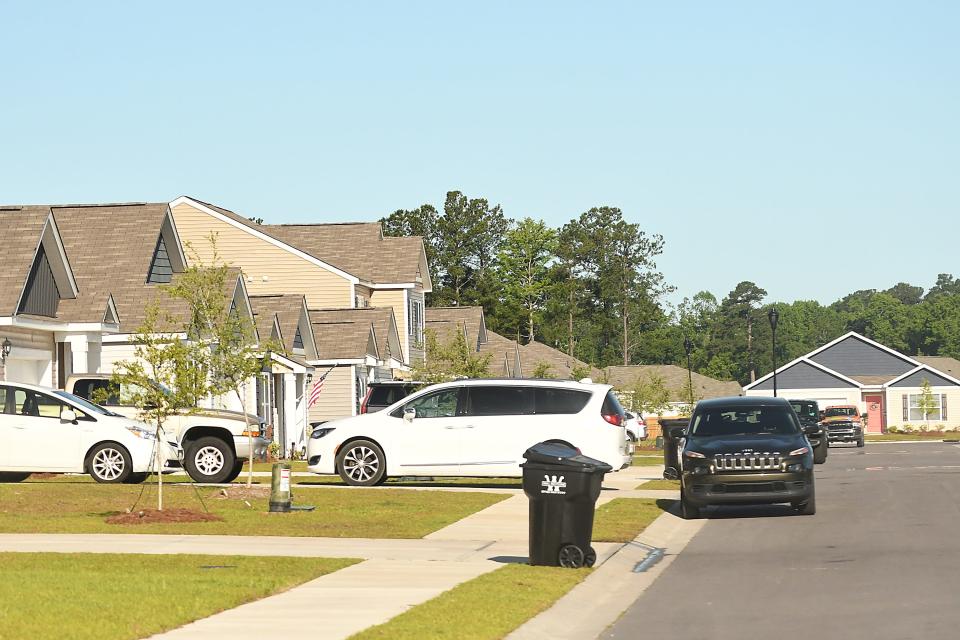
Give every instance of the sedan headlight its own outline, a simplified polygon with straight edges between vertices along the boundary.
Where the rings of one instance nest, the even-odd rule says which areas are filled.
[[[152,440],[157,438],[156,432],[136,425],[129,425],[125,427],[130,433],[139,438],[147,440]]]
[[[318,439],[322,438],[335,430],[335,428],[330,428],[318,427],[311,432],[310,439]]]

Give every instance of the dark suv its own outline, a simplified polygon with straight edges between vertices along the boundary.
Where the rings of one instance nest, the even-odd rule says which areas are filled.
[[[420,382],[406,381],[381,381],[368,383],[367,392],[361,404],[359,413],[363,414],[377,412],[405,398],[424,384]]]
[[[819,407],[817,401],[807,400],[788,400],[795,411],[803,427],[812,426],[817,428],[817,433],[807,433],[807,437],[813,447],[815,464],[821,464],[826,461],[829,449],[827,429],[819,422]]]
[[[815,427],[802,427],[791,405],[783,398],[732,397],[699,401],[688,427],[674,427],[670,429],[671,438],[685,439],[679,450],[679,469],[671,466],[664,471],[664,477],[681,480],[681,506],[684,519],[699,518],[701,508],[709,505],[789,503],[800,514],[813,515],[816,509],[812,450],[805,434],[815,432]]]

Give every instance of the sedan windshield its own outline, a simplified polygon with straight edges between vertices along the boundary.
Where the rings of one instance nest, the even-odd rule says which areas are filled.
[[[83,398],[61,390],[53,390],[53,393],[76,404],[90,412],[102,415],[117,416],[115,413],[108,410],[101,406],[88,401]]]
[[[790,435],[799,433],[799,425],[795,423],[794,413],[781,406],[741,406],[734,408],[719,408],[700,411],[694,417],[691,434],[695,436],[752,436],[768,434],[773,435]]]

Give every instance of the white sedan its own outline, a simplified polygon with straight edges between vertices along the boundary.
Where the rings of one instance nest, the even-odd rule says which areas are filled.
[[[67,472],[88,473],[99,483],[130,483],[143,482],[151,472],[156,472],[156,447],[160,446],[161,472],[171,472],[179,468],[183,453],[178,443],[157,438],[156,429],[140,422],[113,413],[106,409],[66,392],[20,383],[0,382],[0,482],[21,481],[34,472],[63,473]]]

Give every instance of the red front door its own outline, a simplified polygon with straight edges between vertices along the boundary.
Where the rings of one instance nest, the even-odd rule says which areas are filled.
[[[883,432],[884,417],[883,394],[864,394],[863,399],[866,406],[867,417],[866,432],[878,434]]]

